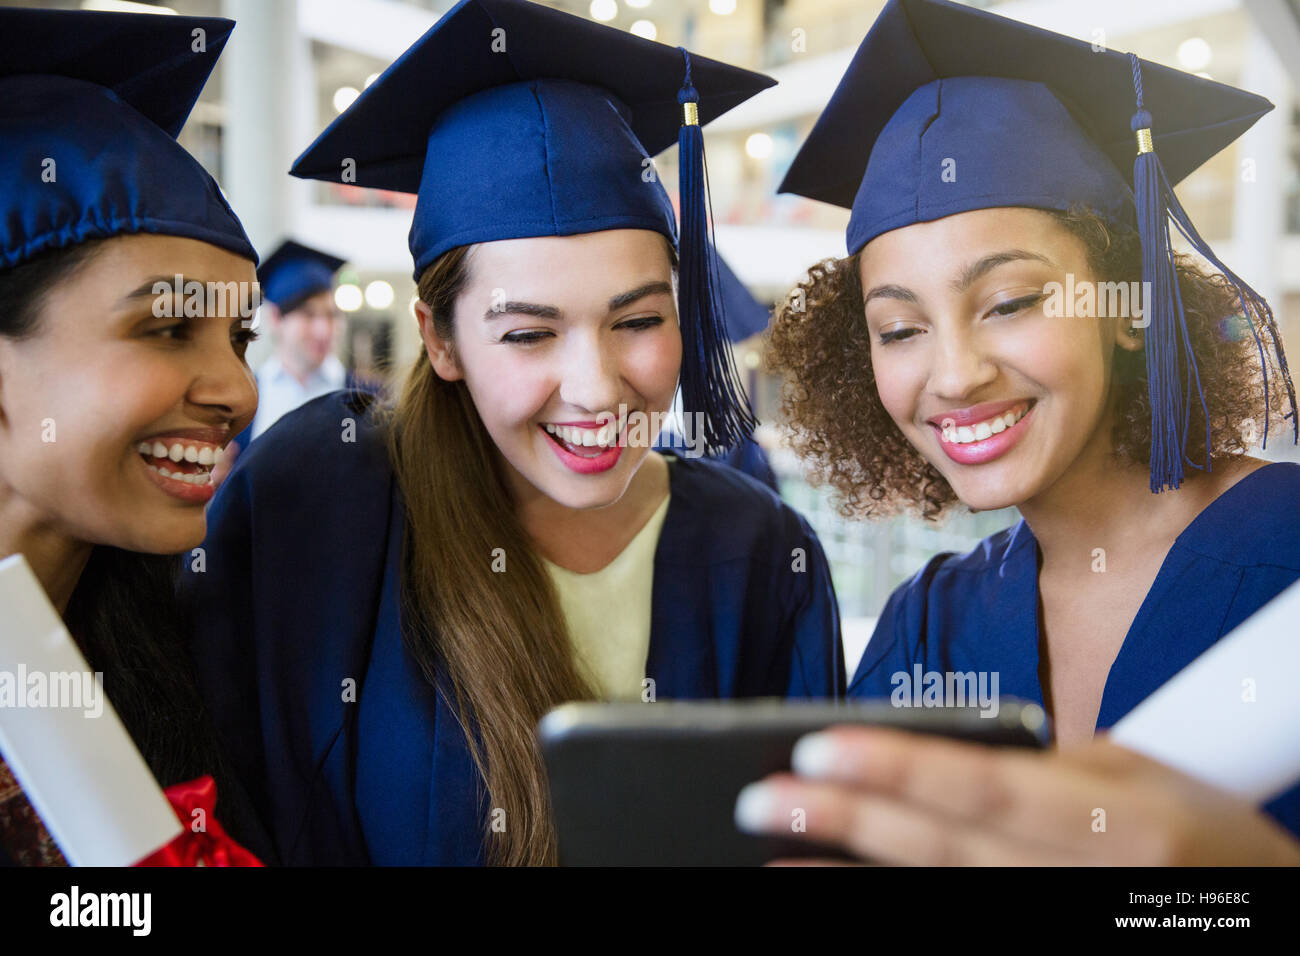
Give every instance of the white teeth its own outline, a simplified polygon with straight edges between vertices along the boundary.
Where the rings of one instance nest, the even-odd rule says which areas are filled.
[[[618,433],[617,423],[611,423],[603,426],[599,429],[587,429],[550,423],[544,425],[547,432],[576,447],[611,447]]]
[[[942,431],[942,439],[951,444],[963,444],[985,440],[1015,425],[1028,411],[1028,404],[1013,409],[1004,414],[970,426],[955,426],[949,425]]]
[[[156,465],[149,465],[166,478],[198,486],[211,484],[211,473],[207,471],[190,474],[179,472],[173,472],[166,468]]]
[[[137,447],[139,453],[156,460],[147,464],[164,477],[198,486],[211,485],[211,470],[221,459],[224,450],[206,445],[202,446],[185,446],[179,443],[173,444],[170,449],[160,442],[141,442]],[[198,465],[200,470],[193,473],[173,471],[162,463],[182,461]]]

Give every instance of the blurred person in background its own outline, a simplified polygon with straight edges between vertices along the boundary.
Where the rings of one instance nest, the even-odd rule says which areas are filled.
[[[262,298],[259,320],[267,324],[275,350],[257,370],[258,405],[255,420],[235,437],[213,479],[218,487],[233,466],[239,453],[285,414],[312,399],[332,391],[354,386],[335,352],[344,320],[334,301],[335,275],[345,260],[287,239],[262,263],[257,272]]]

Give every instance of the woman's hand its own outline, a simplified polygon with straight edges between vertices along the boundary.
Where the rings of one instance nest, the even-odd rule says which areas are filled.
[[[799,837],[840,847],[870,862],[925,865],[1300,865],[1300,842],[1255,807],[1099,737],[1088,744],[1047,752],[1002,749],[880,728],[840,726],[803,738],[794,750],[794,774],[776,774],[743,790],[737,802],[736,820],[743,830]]]

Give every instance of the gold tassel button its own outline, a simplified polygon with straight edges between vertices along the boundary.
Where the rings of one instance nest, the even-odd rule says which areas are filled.
[[[698,104],[694,102],[686,102],[682,104],[684,116],[683,125],[692,126],[699,126],[698,113]]]
[[[1149,153],[1154,151],[1152,132],[1150,128],[1145,128],[1136,130],[1136,137],[1138,149],[1138,154]]]

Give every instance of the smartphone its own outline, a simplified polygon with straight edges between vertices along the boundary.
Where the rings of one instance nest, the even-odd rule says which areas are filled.
[[[803,735],[837,724],[878,725],[1003,747],[1042,748],[1048,741],[1047,717],[1037,704],[1003,699],[993,712],[976,708],[896,708],[887,703],[814,702],[766,700],[632,703],[571,703],[550,711],[538,725],[540,744],[547,770],[561,866],[752,866],[787,856],[846,858],[843,853],[798,839],[755,836],[738,831],[732,818],[736,799],[742,787],[776,771],[789,770],[792,747]]]

